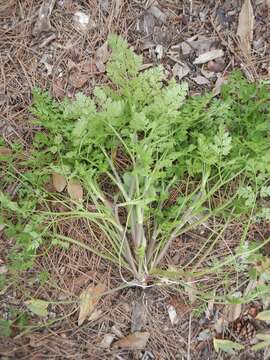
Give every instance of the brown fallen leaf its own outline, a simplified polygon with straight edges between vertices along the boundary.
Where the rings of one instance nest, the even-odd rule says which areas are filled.
[[[81,88],[85,85],[89,78],[89,75],[87,74],[82,74],[79,70],[75,69],[77,70],[72,71],[69,77],[69,82],[73,87],[77,89]]]
[[[6,147],[0,147],[0,156],[8,156],[12,155],[12,150]]]
[[[226,65],[225,60],[222,58],[217,58],[219,59],[212,60],[208,62],[207,66],[208,70],[209,70],[216,73],[221,72],[223,71]]]
[[[251,44],[253,40],[254,19],[254,15],[252,6],[250,0],[245,0],[242,6],[239,16],[238,24],[237,33],[240,39],[240,48],[245,55],[249,55],[251,50]]]
[[[123,348],[131,350],[143,350],[145,347],[148,341],[150,336],[150,332],[136,332],[132,334],[130,334],[119,340],[114,343],[113,346],[114,349],[121,348]]]
[[[198,36],[196,35],[192,37],[187,39],[181,43],[180,44],[180,48],[184,56],[188,55],[193,51],[195,51],[198,56],[213,49],[213,48],[217,41],[217,38],[213,37],[214,38],[207,38],[203,36]]]
[[[194,60],[193,64],[203,64],[215,59],[218,58],[222,57],[224,54],[223,50],[221,49],[213,49],[215,50],[211,50],[200,55]]]
[[[105,285],[100,283],[99,285],[93,286],[92,285],[82,292],[80,296],[80,306],[79,311],[78,326],[82,325],[85,320],[90,316],[94,309],[100,297],[106,289]]]
[[[50,21],[50,17],[53,9],[55,5],[56,0],[44,0],[39,10],[38,17],[32,32],[33,36],[37,37],[41,35],[41,33],[51,31],[52,27]]]
[[[177,77],[179,81],[180,80],[186,76],[190,71],[190,69],[184,62],[181,66],[180,64],[176,63],[173,68],[172,71],[175,78]]]
[[[241,314],[242,310],[242,304],[240,303],[233,303],[231,304],[227,304],[224,309],[224,318],[229,322],[233,322],[239,318]],[[237,292],[233,294],[233,296],[235,299],[239,299],[242,297],[242,293],[241,292]]]
[[[62,99],[65,95],[65,90],[66,82],[64,78],[62,77],[61,77],[54,79],[54,81],[52,83],[52,89],[54,97],[59,98],[57,99]]]
[[[58,173],[53,173],[52,175],[52,179],[53,185],[56,191],[58,192],[62,192],[66,186],[67,182],[66,183],[66,178],[62,175]]]
[[[168,309],[169,320],[170,318],[171,324],[174,326],[175,325],[179,322],[179,318],[177,314],[177,312],[174,306],[173,305],[169,305],[167,311]]]
[[[73,20],[75,28],[80,31],[85,32],[96,27],[96,24],[94,20],[90,18],[91,17],[87,14],[81,11],[76,11],[73,17]]]
[[[83,198],[83,189],[79,181],[75,179],[71,179],[68,183],[67,188],[68,193],[70,196],[72,200],[77,201],[81,201]]]
[[[227,304],[225,308],[224,313],[225,318],[228,322],[232,322],[236,320],[240,317],[242,310],[242,304]]]
[[[96,51],[96,58],[104,63],[106,63],[108,60],[110,55],[108,47],[108,44],[106,40]]]
[[[217,96],[220,92],[223,85],[227,83],[227,79],[224,76],[220,75],[217,79],[215,83],[214,87],[212,91],[214,96]]]
[[[116,0],[114,3],[114,18],[118,18],[118,17],[120,13],[121,7],[123,3],[123,1],[121,0]]]
[[[107,333],[109,334],[105,334],[102,341],[101,342],[99,346],[100,346],[100,347],[105,349],[110,347],[115,337],[115,335],[113,334]]]
[[[196,84],[201,85],[210,85],[210,81],[205,77],[200,75],[196,75],[198,76],[191,78]]]
[[[96,66],[93,60],[94,59],[90,59],[88,60],[83,61],[77,65],[79,66],[79,67],[82,72],[85,73],[91,74],[96,72],[97,70]]]

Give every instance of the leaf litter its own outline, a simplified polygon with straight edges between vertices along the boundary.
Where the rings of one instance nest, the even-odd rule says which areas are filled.
[[[90,285],[87,289],[83,290],[80,296],[80,303],[79,310],[78,325],[81,326],[85,321],[91,315],[95,308],[100,298],[106,289],[106,285],[100,283],[95,286]]]
[[[245,0],[242,6],[239,16],[238,24],[237,33],[240,39],[240,47],[243,52],[246,56],[250,55],[251,49],[251,45],[253,40],[254,18],[254,14],[252,6],[250,0]]]
[[[145,349],[147,343],[150,337],[150,333],[148,332],[137,332],[130,334],[121,339],[116,341],[113,345],[113,349],[117,349],[119,348],[123,349],[136,350],[141,350]]]
[[[72,179],[68,181],[67,187],[67,191],[71,199],[75,201],[82,201],[83,197],[83,190],[82,186],[79,181],[75,179]]]
[[[62,175],[58,173],[53,173],[52,175],[52,179],[53,185],[56,191],[58,192],[62,192],[65,188],[67,184],[66,178]]]

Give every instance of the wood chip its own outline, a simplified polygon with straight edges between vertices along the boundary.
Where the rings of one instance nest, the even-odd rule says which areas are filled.
[[[239,16],[237,34],[239,36],[240,40],[240,47],[244,54],[248,56],[250,54],[251,50],[251,46],[253,39],[254,19],[254,15],[252,6],[250,0],[245,0],[242,6]]]
[[[143,350],[145,347],[148,341],[150,336],[150,332],[135,332],[135,333],[127,335],[127,336],[115,342],[113,346],[114,349],[121,348],[132,350]]]
[[[217,58],[223,57],[224,53],[222,49],[216,49],[204,53],[199,56],[194,60],[193,64],[201,64],[206,63]]]

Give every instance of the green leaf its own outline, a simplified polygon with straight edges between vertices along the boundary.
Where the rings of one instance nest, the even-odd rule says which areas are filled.
[[[9,337],[11,334],[12,330],[11,328],[12,322],[13,321],[9,320],[0,319],[0,336],[7,337]]]
[[[236,350],[237,351],[241,350],[245,347],[244,346],[238,343],[234,342],[230,340],[226,340],[218,339],[214,338],[213,341],[214,348],[216,352],[221,351],[223,351],[231,355],[234,355]]]
[[[46,301],[38,299],[32,299],[34,300],[29,300],[25,302],[26,305],[29,310],[35,314],[39,316],[44,317],[48,315],[48,306],[50,303]]]
[[[252,350],[254,351],[258,351],[265,348],[270,347],[270,334],[263,334],[260,333],[256,334],[256,336],[259,340],[263,340],[262,341],[252,346]]]
[[[264,321],[270,321],[270,310],[265,310],[267,311],[263,311],[257,314],[256,319]]]

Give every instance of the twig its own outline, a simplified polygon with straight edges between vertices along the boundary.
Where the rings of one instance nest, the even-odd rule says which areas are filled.
[[[188,341],[187,357],[187,360],[191,360],[190,354],[191,344],[191,332],[192,318],[192,314],[190,311],[189,322],[189,326]]]

